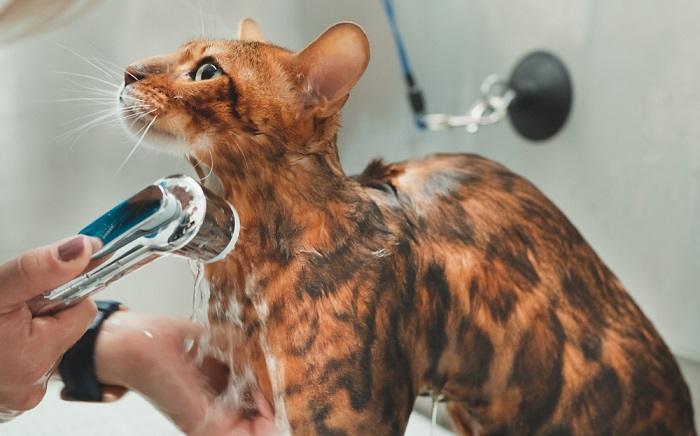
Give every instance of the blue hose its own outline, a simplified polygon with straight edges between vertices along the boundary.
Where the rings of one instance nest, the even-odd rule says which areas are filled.
[[[408,89],[408,97],[416,125],[420,129],[425,129],[426,127],[424,120],[425,110],[425,103],[422,91],[416,82],[404,43],[399,30],[394,10],[393,0],[382,0],[384,8],[392,33],[397,50],[403,75]]]

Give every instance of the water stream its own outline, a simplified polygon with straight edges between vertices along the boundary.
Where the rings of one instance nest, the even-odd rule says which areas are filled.
[[[431,425],[430,436],[434,436],[435,426],[436,428],[437,422],[437,418],[438,404],[439,404],[437,396],[433,395],[432,398],[431,422]]]
[[[207,356],[213,356],[234,369],[234,354],[231,350],[237,334],[242,334],[244,326],[241,317],[241,306],[236,297],[235,292],[231,293],[230,299],[225,306],[216,298],[212,301],[211,285],[205,277],[203,262],[189,261],[194,277],[194,287],[192,321],[207,327],[206,331],[197,341],[198,345],[196,358],[199,363]],[[254,303],[254,308],[262,326],[259,336],[260,345],[264,355],[273,392],[272,407],[275,413],[275,424],[282,434],[287,434],[289,429],[284,402],[284,392],[283,385],[284,369],[271,352],[267,339],[266,323],[269,313],[267,305],[261,296],[256,292],[253,278],[249,277],[245,284],[245,291]],[[246,394],[251,389],[257,389],[257,381],[251,367],[245,364],[239,374],[231,373],[227,387],[218,399],[226,408],[239,409],[252,399]],[[222,350],[213,344],[209,320],[210,312],[219,319],[225,319],[230,327],[228,349]],[[222,338],[217,338],[218,345]]]
[[[208,324],[208,317],[210,293],[210,288],[204,277],[204,264],[190,259],[189,263],[194,276],[194,284],[193,307],[191,318],[193,322],[207,326]]]

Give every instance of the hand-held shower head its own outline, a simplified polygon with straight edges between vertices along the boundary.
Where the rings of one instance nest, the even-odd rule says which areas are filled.
[[[58,311],[99,291],[125,275],[157,259],[172,254],[206,263],[222,260],[233,249],[240,230],[239,218],[236,211],[228,202],[201,185],[189,176],[177,175],[161,179],[113,208],[78,233],[100,238],[104,245],[92,258],[87,272],[63,285],[36,297],[28,303],[33,314],[41,315]]]

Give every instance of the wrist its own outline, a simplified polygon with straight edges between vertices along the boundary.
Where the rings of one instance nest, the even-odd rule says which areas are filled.
[[[66,352],[59,366],[59,372],[65,384],[60,396],[66,400],[100,402],[114,401],[123,395],[125,388],[104,385],[98,381],[96,370],[96,345],[103,323],[114,313],[123,308],[120,303],[112,301],[97,301],[98,311],[97,316],[87,331],[70,350]]]

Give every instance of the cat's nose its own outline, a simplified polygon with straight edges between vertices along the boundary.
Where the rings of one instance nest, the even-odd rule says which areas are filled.
[[[131,65],[126,68],[124,76],[124,82],[125,86],[145,78],[145,75],[140,68],[136,68],[138,67]]]

